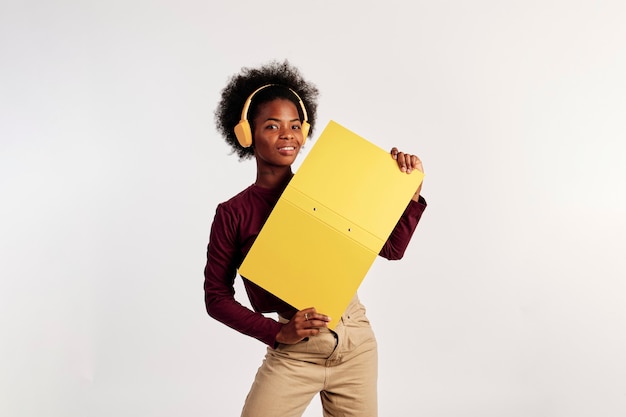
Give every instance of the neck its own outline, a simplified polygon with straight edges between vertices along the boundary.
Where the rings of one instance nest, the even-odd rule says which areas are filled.
[[[257,174],[256,178],[255,185],[265,188],[272,189],[282,187],[292,178],[293,174],[291,167],[265,167],[262,169],[257,169]]]

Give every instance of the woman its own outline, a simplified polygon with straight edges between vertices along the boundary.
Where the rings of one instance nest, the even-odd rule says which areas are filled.
[[[365,314],[365,309],[355,295],[333,332],[326,326],[331,318],[311,307],[300,311],[242,277],[253,311],[235,301],[233,285],[237,270],[277,201],[294,174],[291,167],[308,135],[315,126],[318,91],[314,85],[304,80],[297,69],[286,62],[273,62],[259,68],[244,68],[232,78],[224,89],[216,113],[217,128],[241,159],[255,158],[257,169],[255,182],[229,200],[218,205],[212,226],[208,247],[204,286],[207,312],[214,318],[242,333],[256,338],[268,345],[267,353],[248,395],[241,416],[270,417],[301,416],[314,395],[320,393],[325,416],[377,416],[376,386],[377,374],[376,340]],[[427,203],[420,195],[421,184],[379,255],[389,259],[401,259]],[[400,170],[409,174],[414,170],[424,171],[418,156],[400,152],[394,147],[389,154],[397,161]],[[263,315],[263,313],[278,313],[278,321]],[[288,254],[277,254],[277,262]]]

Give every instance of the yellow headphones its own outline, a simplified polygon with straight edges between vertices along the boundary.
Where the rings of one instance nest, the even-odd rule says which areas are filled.
[[[262,86],[252,92],[245,102],[242,110],[241,119],[234,129],[235,135],[240,145],[245,148],[252,146],[252,135],[250,123],[247,118],[250,105],[253,98],[259,91],[271,86],[276,86],[279,84],[268,84],[263,86]],[[309,125],[306,109],[301,98],[293,89],[286,87],[291,91],[298,100],[303,114],[303,119],[301,128],[303,136],[303,144],[305,143],[310,129],[310,123]]]

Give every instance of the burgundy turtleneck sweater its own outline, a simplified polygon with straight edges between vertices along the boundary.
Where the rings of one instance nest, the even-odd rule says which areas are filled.
[[[218,205],[211,229],[207,253],[204,284],[206,308],[209,315],[241,333],[254,337],[274,348],[276,336],[282,325],[273,319],[265,317],[262,313],[276,312],[285,317],[292,317],[296,309],[250,281],[242,277],[247,294],[254,311],[252,311],[235,300],[234,281],[238,269],[284,189],[268,189],[252,185],[229,200]],[[426,206],[425,200],[420,196],[418,203],[411,200],[380,253],[382,257],[392,260],[401,259]]]

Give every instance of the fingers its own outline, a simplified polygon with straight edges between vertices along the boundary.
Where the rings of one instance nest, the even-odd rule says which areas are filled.
[[[292,318],[297,334],[302,337],[315,336],[319,334],[321,328],[327,327],[328,322],[332,319],[326,315],[318,313],[314,308],[309,308],[300,311]]]
[[[297,321],[304,322],[304,327],[306,328],[325,327],[327,323],[331,321],[331,318],[326,315],[322,314],[316,312],[315,308],[310,308],[299,311],[294,317]]]
[[[397,160],[398,166],[402,172],[409,174],[414,170],[417,170],[423,173],[423,169],[421,161],[416,155],[401,152],[395,147],[393,147],[390,152],[393,159]]]
[[[288,322],[284,324],[279,332],[276,336],[276,341],[280,343],[289,344],[294,344],[299,342],[305,338],[318,335],[321,329],[328,326],[327,325],[332,319],[326,315],[318,313],[314,308],[308,308],[297,312]]]

